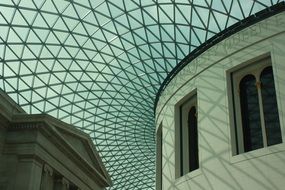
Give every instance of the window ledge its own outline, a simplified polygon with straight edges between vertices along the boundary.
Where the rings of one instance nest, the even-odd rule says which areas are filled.
[[[185,182],[194,178],[202,174],[201,168],[199,168],[186,174],[175,179],[175,184],[177,185],[181,183]]]
[[[251,151],[239,154],[240,155],[231,156],[230,159],[231,164],[233,164],[244,161],[260,157],[265,156],[272,154],[274,154],[280,152],[284,152],[285,150],[285,144],[283,143],[275,145],[274,145],[267,147],[266,147]]]

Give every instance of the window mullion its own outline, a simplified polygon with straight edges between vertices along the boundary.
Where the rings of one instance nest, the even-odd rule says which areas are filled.
[[[236,115],[237,119],[236,122],[236,126],[235,125],[237,132],[237,138],[241,140],[238,140],[238,148],[237,152],[239,153],[243,153],[245,152],[244,145],[244,136],[242,127],[237,127],[238,126],[242,126],[242,118],[241,114],[240,95],[240,91],[239,84],[238,82],[234,88],[238,90],[235,90],[235,103]],[[241,81],[239,80],[238,80],[239,82]]]
[[[258,98],[260,114],[261,124],[262,132],[263,146],[266,147],[267,147],[268,143],[267,142],[267,138],[265,124],[264,116],[263,105],[262,97],[261,88],[261,82],[258,80],[256,83],[258,94]]]

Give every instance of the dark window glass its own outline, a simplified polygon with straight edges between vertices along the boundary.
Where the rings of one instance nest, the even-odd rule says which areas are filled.
[[[194,170],[198,169],[199,165],[198,152],[198,137],[197,124],[196,109],[194,105],[190,110],[188,114],[188,129],[189,135],[188,133],[189,139],[189,168],[190,172]]]
[[[258,93],[256,85],[256,80],[254,76],[252,75],[246,75],[241,81],[239,86],[240,88],[240,100],[241,108],[242,124],[243,128],[244,148],[245,152],[257,149],[263,147],[262,131],[261,127],[260,116],[260,112],[258,98]]]
[[[271,67],[266,67],[262,72],[260,78],[260,79],[262,86],[261,90],[262,94],[262,97],[264,116],[266,133],[267,137],[267,141],[268,145],[272,145],[280,143],[282,143],[282,140],[280,126],[276,96],[272,67],[270,66]]]

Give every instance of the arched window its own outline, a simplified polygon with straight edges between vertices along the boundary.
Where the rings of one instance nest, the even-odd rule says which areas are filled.
[[[282,142],[280,126],[276,96],[274,81],[273,75],[272,66],[270,66],[265,68],[262,72],[260,76],[261,86],[262,101],[263,105],[264,119],[266,132],[267,142],[268,145],[272,145],[277,144]]]
[[[189,146],[189,168],[190,172],[199,168],[198,151],[198,135],[197,124],[197,120],[196,107],[194,106],[192,106],[189,111],[188,116],[188,128]]]
[[[260,111],[258,97],[258,92],[256,86],[256,78],[252,75],[247,75],[241,79],[239,86],[240,96],[240,102],[242,121],[243,134],[244,144],[244,150],[247,151],[254,150],[263,147],[262,133],[260,115]]]
[[[178,166],[176,176],[179,177],[187,174],[195,170],[199,169],[198,144],[198,135],[197,112],[197,98],[196,89],[187,96],[180,103],[176,105],[176,113],[179,113],[176,118],[179,119],[176,124],[177,128],[176,129],[176,137],[177,141],[175,141],[177,147],[176,156],[176,160],[175,165]]]
[[[233,154],[237,154],[250,151],[269,146],[282,143],[282,138],[279,118],[278,107],[274,82],[273,71],[270,58],[264,58],[256,64],[245,65],[247,66],[231,73],[231,80],[233,96],[232,95],[233,110],[232,112],[234,116],[233,120],[230,121],[234,123],[235,129],[232,134],[233,144]]]

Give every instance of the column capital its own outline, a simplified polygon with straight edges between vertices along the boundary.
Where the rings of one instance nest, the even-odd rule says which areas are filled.
[[[69,185],[70,185],[69,181],[64,177],[62,177],[62,184],[68,189],[69,189]]]
[[[43,168],[45,173],[50,175],[51,177],[53,174],[53,170],[48,164],[44,164],[44,168]]]

